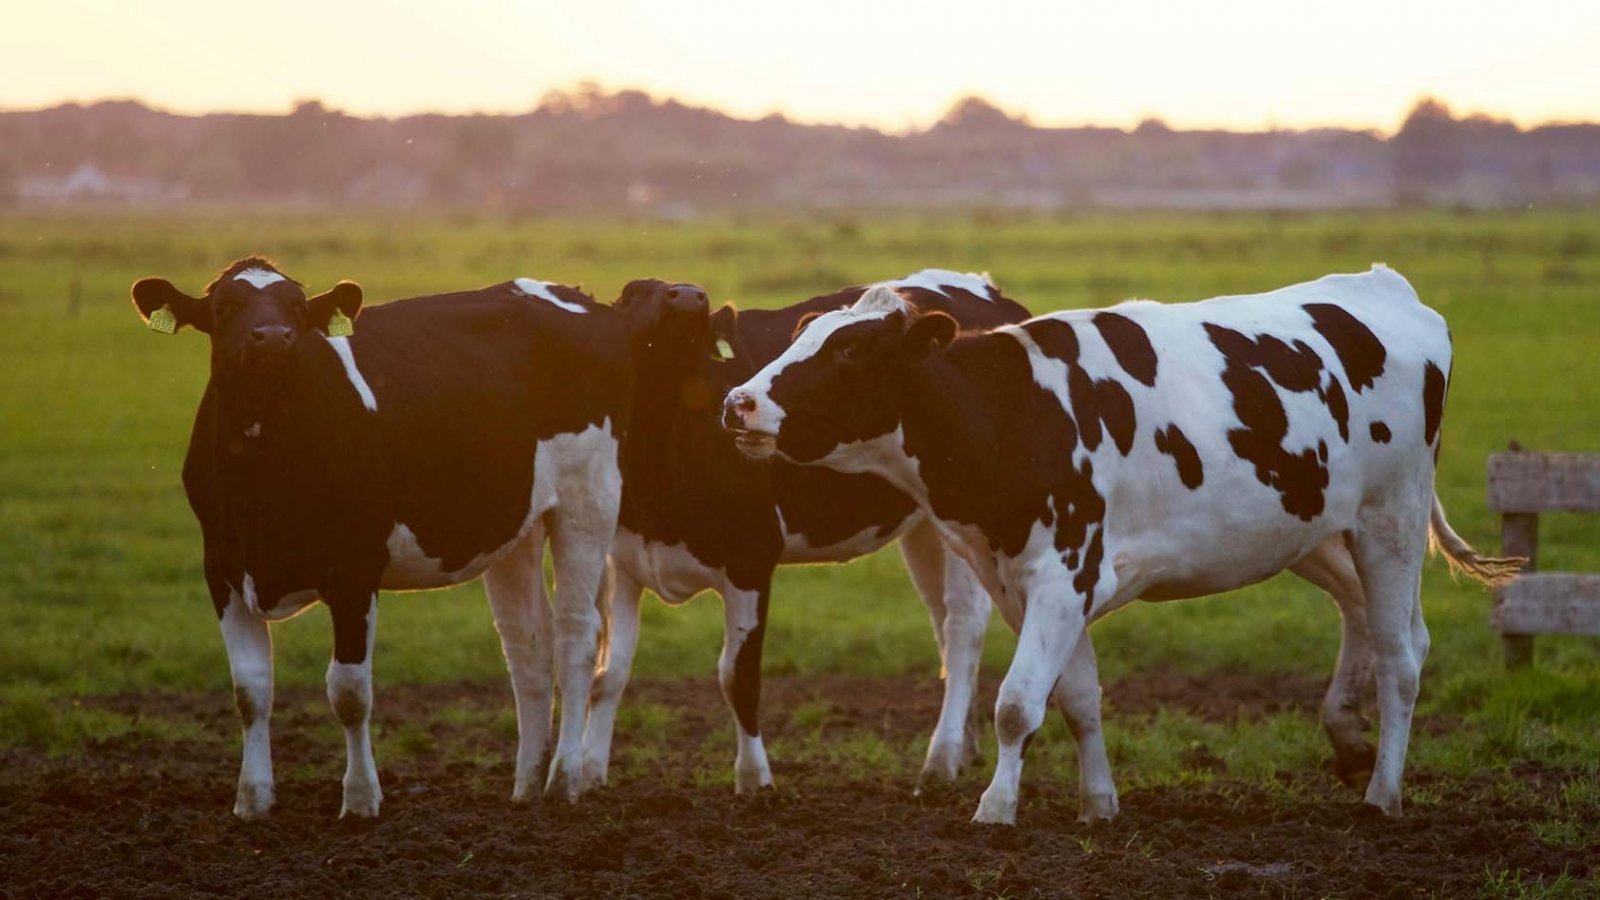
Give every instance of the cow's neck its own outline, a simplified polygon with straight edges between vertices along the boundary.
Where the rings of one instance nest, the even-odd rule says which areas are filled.
[[[346,379],[332,350],[312,337],[271,384],[228,371],[214,371],[210,386],[217,406],[210,451],[220,490],[219,509],[224,530],[235,538],[246,559],[266,555],[255,552],[280,544],[302,545],[305,535],[341,518],[339,510],[370,494],[371,480],[382,475],[371,453],[376,432],[374,423]]]
[[[700,487],[696,464],[718,454],[719,445],[730,443],[714,417],[721,395],[718,388],[698,365],[686,372],[681,366],[643,364],[636,370],[633,407],[627,440],[622,452],[627,512],[646,511],[651,515],[660,515],[677,508],[674,498],[682,489]],[[742,462],[723,452],[735,464]]]
[[[952,467],[972,473],[976,477],[996,460],[996,443],[1003,439],[1004,422],[1001,413],[1006,407],[1008,398],[979,375],[986,362],[980,342],[1011,339],[988,335],[963,338],[960,345],[945,352],[933,354],[911,369],[904,386],[902,422],[909,454],[920,457],[938,456]]]

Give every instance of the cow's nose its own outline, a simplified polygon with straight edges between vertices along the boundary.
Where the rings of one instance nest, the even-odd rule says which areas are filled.
[[[675,306],[684,309],[693,309],[707,304],[707,296],[702,288],[690,284],[679,284],[669,289],[667,293],[667,300]]]
[[[292,345],[294,337],[292,331],[289,327],[281,325],[264,325],[253,328],[250,335],[252,352],[280,352],[287,349]]]
[[[724,403],[722,420],[724,427],[733,430],[742,430],[745,426],[745,417],[754,412],[756,408],[756,401],[753,395],[746,391],[741,390],[730,393]]]

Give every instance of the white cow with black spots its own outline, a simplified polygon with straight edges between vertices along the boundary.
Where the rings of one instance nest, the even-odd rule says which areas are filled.
[[[1369,273],[1333,276],[1267,293],[1172,305],[1133,301],[1108,310],[1063,312],[960,338],[948,316],[913,314],[893,289],[871,291],[852,307],[818,317],[780,357],[726,397],[726,420],[750,455],[880,475],[917,501],[988,587],[1021,640],[996,702],[999,764],[974,818],[983,822],[1014,822],[1025,739],[1040,726],[1052,693],[1078,740],[1081,819],[1110,819],[1119,807],[1100,728],[1098,674],[1086,625],[1137,599],[1172,600],[1233,590],[1289,569],[1331,592],[1344,615],[1342,646],[1324,717],[1344,776],[1365,790],[1365,802],[1393,816],[1401,810],[1401,777],[1421,666],[1429,645],[1418,590],[1430,536],[1454,565],[1487,582],[1513,575],[1520,561],[1482,558],[1451,531],[1432,487],[1452,349],[1445,323],[1397,273],[1378,265]],[[1381,727],[1376,753],[1365,743],[1356,705],[1375,672]]]

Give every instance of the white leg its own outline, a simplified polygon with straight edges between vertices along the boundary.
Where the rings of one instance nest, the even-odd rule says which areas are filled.
[[[520,802],[534,798],[544,776],[544,764],[549,745],[553,691],[552,624],[542,565],[545,535],[542,525],[534,528],[511,554],[484,573],[484,583],[506,661],[515,699],[519,737],[512,800]]]
[[[1076,739],[1079,768],[1080,822],[1109,821],[1116,816],[1119,806],[1101,726],[1101,688],[1098,679],[1097,663],[1090,634],[1085,630],[1080,637],[1054,690],[1054,697]]]
[[[737,737],[735,776],[736,793],[749,793],[772,785],[772,778],[759,727],[759,707],[761,683],[761,663],[769,589],[764,587],[758,591],[745,591],[729,587],[724,594],[725,632],[723,649],[719,662],[719,679],[724,695],[734,714]]]
[[[562,698],[559,735],[544,793],[576,802],[584,787],[582,775],[583,736],[589,696],[594,681],[599,621],[595,600],[603,578],[616,518],[612,517],[609,528],[589,517],[558,510],[551,536],[556,579],[554,628],[556,649],[557,684]]]
[[[1070,578],[1058,578],[1029,587],[1025,601],[1023,623],[1014,660],[1001,687],[996,706],[996,729],[999,745],[995,775],[982,797],[973,821],[985,823],[1013,824],[1016,816],[1024,740],[1041,726],[1049,697],[1085,627],[1081,596],[1071,586]]]
[[[932,525],[924,522],[901,538],[900,547],[910,577],[929,610],[941,655],[941,675],[946,683],[940,716],[929,744],[917,791],[934,781],[952,781],[977,755],[977,737],[968,720],[990,609],[989,599],[968,566],[944,547]]]
[[[1341,641],[1336,668],[1325,696],[1323,715],[1325,729],[1334,748],[1336,773],[1347,785],[1364,790],[1369,782],[1376,756],[1374,747],[1364,738],[1366,722],[1361,712],[1362,701],[1372,682],[1372,653],[1368,635],[1366,601],[1353,558],[1342,537],[1335,536],[1320,544],[1312,553],[1290,568],[1292,572],[1328,592],[1338,605],[1341,616]]]
[[[1399,815],[1402,805],[1402,779],[1412,717],[1419,686],[1421,664],[1412,620],[1421,618],[1418,597],[1421,569],[1426,548],[1428,512],[1424,503],[1421,513],[1385,510],[1363,517],[1355,539],[1354,554],[1367,600],[1369,635],[1374,649],[1380,728],[1376,762],[1364,801],[1391,816]]]
[[[327,695],[336,717],[344,729],[347,751],[347,767],[343,782],[343,802],[340,816],[374,817],[378,814],[382,796],[370,738],[370,717],[372,702],[371,669],[377,610],[377,596],[369,596],[365,609],[344,611],[333,610],[335,637],[335,654],[327,670]],[[356,652],[341,652],[347,646],[360,647]],[[350,629],[364,630],[364,634],[350,634]]]
[[[240,596],[233,592],[221,616],[220,625],[228,656],[236,704],[241,721],[243,752],[233,813],[244,820],[266,816],[274,802],[274,786],[270,742],[270,719],[274,698],[272,647],[269,626],[250,614]]]
[[[589,707],[584,737],[583,776],[585,789],[606,784],[615,721],[622,695],[629,679],[639,633],[641,586],[619,568],[615,573],[615,585],[611,603],[611,624],[606,666],[597,678]]]

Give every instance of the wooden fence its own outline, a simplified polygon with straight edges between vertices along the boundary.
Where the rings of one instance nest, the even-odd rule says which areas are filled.
[[[1501,633],[1504,659],[1508,668],[1520,668],[1533,663],[1533,635],[1555,633],[1600,635],[1600,574],[1537,572],[1539,514],[1549,512],[1600,512],[1600,454],[1524,452],[1514,442],[1509,452],[1494,454],[1488,460],[1487,494],[1489,510],[1502,514],[1502,548],[1504,555],[1527,557],[1528,563],[1519,577],[1495,589],[1496,603],[1491,616],[1492,626]]]

